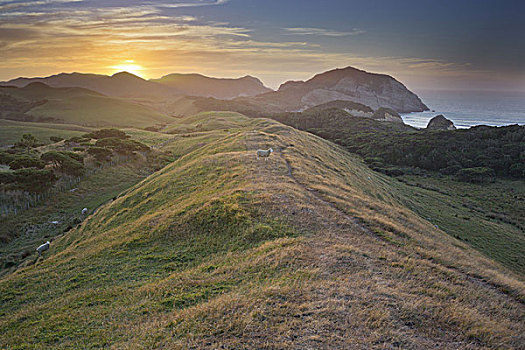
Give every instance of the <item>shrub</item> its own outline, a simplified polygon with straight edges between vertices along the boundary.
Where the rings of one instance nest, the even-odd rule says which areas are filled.
[[[63,140],[64,140],[64,138],[56,136],[50,136],[50,141],[55,142],[53,143],[59,142]]]
[[[39,146],[38,140],[31,134],[23,134],[20,140],[15,145],[15,147],[24,148],[28,153],[31,148],[33,148]]]
[[[8,173],[0,173],[0,183],[7,184],[12,184],[15,188],[30,192],[43,192],[52,186],[58,179],[55,175],[52,170],[46,169],[24,168]]]
[[[9,163],[9,167],[14,170],[25,168],[40,168],[38,169],[44,168],[45,164],[43,161],[37,158],[29,156],[17,156]]]
[[[111,150],[103,147],[101,147],[93,146],[87,149],[87,153],[91,155],[98,161],[110,161],[111,159],[112,154],[113,154]]]
[[[51,151],[43,154],[41,157],[42,160],[48,163],[52,163],[58,170],[65,174],[76,176],[79,176],[83,174],[85,169],[83,163],[83,156],[79,154],[73,152],[59,151]]]
[[[476,167],[472,168],[464,168],[457,172],[457,176],[460,181],[470,182],[475,183],[480,183],[494,181],[495,173],[494,169],[483,167]]]
[[[151,150],[149,147],[137,141],[133,140],[125,140],[113,137],[109,137],[111,138],[98,139],[95,145],[98,147],[106,147],[114,149],[117,153],[122,154],[130,154],[134,151],[141,151],[143,152]]]
[[[75,136],[65,141],[68,143],[78,143],[87,142],[91,139],[87,138],[78,136]]]
[[[5,151],[0,151],[0,164],[8,165],[10,163],[16,158],[16,155],[9,153]]]
[[[129,136],[125,133],[122,131],[117,129],[111,128],[113,129],[104,129],[98,130],[84,135],[82,136],[86,138],[99,139],[111,138],[124,139],[129,138]]]

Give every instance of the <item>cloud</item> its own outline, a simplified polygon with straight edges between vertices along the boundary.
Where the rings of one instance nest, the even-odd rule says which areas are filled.
[[[193,7],[208,6],[221,5],[226,3],[230,1],[228,0],[222,0],[208,1],[196,0],[198,1],[189,2],[187,1],[175,3],[171,3],[157,4],[156,6],[168,8],[178,8]]]
[[[351,36],[363,34],[366,32],[364,30],[356,29],[355,28],[350,31],[338,31],[321,28],[297,27],[292,28],[284,28],[284,30],[288,32],[288,35],[313,35],[317,36],[340,37]]]
[[[107,69],[132,59],[145,68],[143,73],[151,77],[156,77],[173,72],[197,72],[217,76],[229,76],[254,74],[273,87],[288,79],[308,79],[315,73],[338,67],[353,66],[370,71],[393,75],[404,83],[421,82],[425,79],[442,79],[453,77],[494,76],[489,72],[478,72],[468,65],[427,58],[360,56],[349,47],[341,46],[340,51],[327,50],[324,41],[311,39],[331,37],[335,39],[364,34],[363,30],[336,31],[324,28],[297,27],[280,29],[280,34],[265,40],[254,34],[256,28],[215,21],[172,9],[177,8],[222,5],[227,0],[182,0],[175,3],[167,0],[151,1],[129,1],[129,6],[103,6],[93,6],[99,1],[86,1],[76,5],[80,0],[0,1],[0,10],[4,6],[11,6],[12,11],[0,11],[0,46],[2,53],[0,64],[0,78],[5,79],[21,76],[53,74],[63,71],[78,71],[100,73],[113,73]]]
[[[47,0],[33,1],[35,0],[27,1],[7,1],[3,0],[5,1],[0,1],[0,11],[8,11],[14,9],[26,7],[39,6],[53,4],[65,4],[70,3],[81,2],[84,0]]]

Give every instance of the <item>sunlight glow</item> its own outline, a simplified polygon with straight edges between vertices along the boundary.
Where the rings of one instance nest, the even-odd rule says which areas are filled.
[[[137,64],[135,64],[133,60],[127,60],[123,62],[125,63],[120,64],[110,67],[110,68],[115,70],[115,73],[123,71],[125,71],[138,76],[141,76],[141,72],[145,69],[143,67]]]

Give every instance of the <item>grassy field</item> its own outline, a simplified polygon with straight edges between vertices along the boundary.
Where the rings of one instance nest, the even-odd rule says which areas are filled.
[[[349,343],[358,349],[420,348],[519,348],[524,341],[525,284],[521,278],[478,253],[467,244],[448,235],[404,206],[394,187],[406,185],[370,170],[362,161],[330,142],[269,120],[232,117],[238,128],[178,135],[161,145],[178,155],[177,160],[118,195],[76,228],[56,238],[43,258],[0,279],[0,346],[14,349],[117,348],[122,349],[181,348],[347,348]],[[254,150],[271,146],[275,151],[269,160],[257,161]],[[210,114],[198,117],[193,126],[215,116]]]
[[[519,273],[523,274],[525,270],[525,225],[523,221],[525,214],[525,185],[523,181],[498,179],[495,183],[479,184],[474,184],[459,182],[447,177],[436,177],[404,176],[399,179],[405,184],[410,185],[400,187],[403,203],[447,233],[473,247],[492,259],[497,261]]]
[[[92,130],[92,129],[75,125],[67,124],[40,123],[15,121],[0,119],[0,146],[11,145],[19,141],[23,134],[29,133],[36,137],[38,141],[44,144],[48,144],[52,143],[49,138],[51,136],[56,136],[64,138],[68,138],[81,135]]]

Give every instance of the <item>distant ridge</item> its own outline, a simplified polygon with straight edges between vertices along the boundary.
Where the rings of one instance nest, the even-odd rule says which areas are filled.
[[[265,86],[259,79],[248,75],[237,79],[229,78],[215,78],[209,77],[199,74],[184,74],[175,73],[164,76],[159,79],[152,79],[151,81],[176,89],[186,95],[193,96],[213,97],[219,99],[230,99],[245,96],[253,96],[273,91]]]
[[[79,87],[88,89],[110,96],[116,97],[137,98],[159,97],[166,98],[179,93],[157,83],[150,82],[132,74],[127,72],[120,72],[111,76],[94,74],[78,73],[74,73],[62,73],[48,77],[30,78],[19,78],[0,84],[3,85],[11,85],[19,87],[23,87],[31,83],[37,82],[44,83],[49,86],[57,88],[64,87]]]
[[[177,96],[195,96],[212,97],[220,99],[229,99],[242,96],[252,96],[268,92],[272,90],[264,86],[260,80],[251,76],[246,76],[237,79],[213,78],[198,74],[180,74],[176,73],[167,75],[159,79],[146,80],[128,72],[119,72],[110,76],[106,75],[79,73],[62,73],[48,77],[20,78],[0,83],[0,85],[22,87],[35,82],[44,83],[48,86],[57,88],[64,87],[77,87],[86,88],[113,97],[167,99]]]

